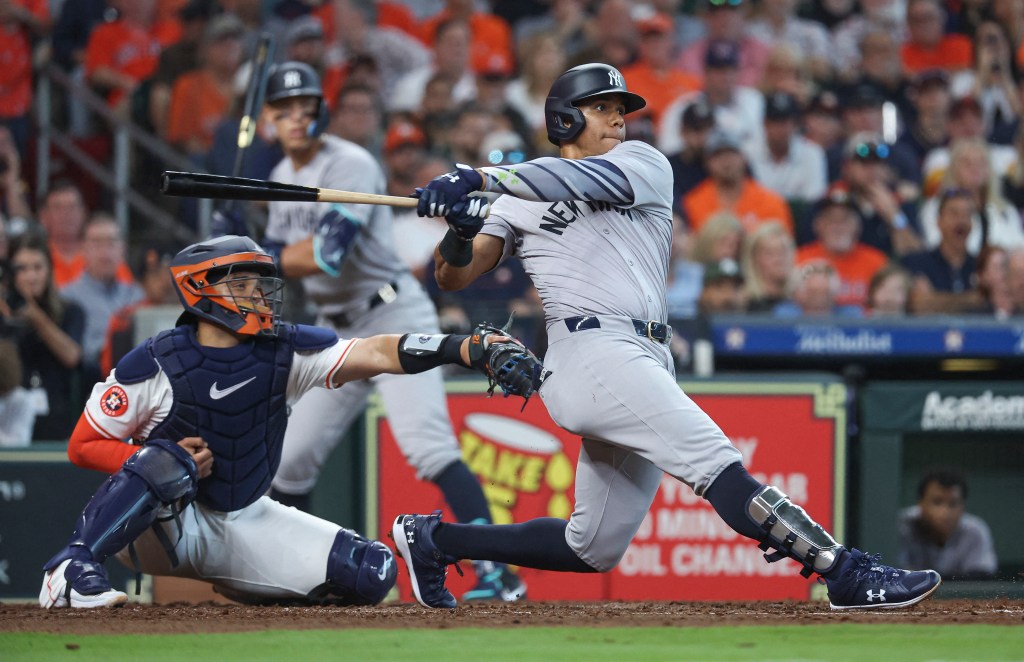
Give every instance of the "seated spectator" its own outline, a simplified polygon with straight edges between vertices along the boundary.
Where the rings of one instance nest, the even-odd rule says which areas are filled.
[[[498,56],[492,56],[491,60],[477,76],[477,95],[475,104],[494,114],[506,127],[520,136],[522,142],[526,143],[530,141],[533,132],[531,126],[517,108],[508,102],[507,95],[508,86],[515,70],[511,61],[503,60]]]
[[[39,222],[49,241],[49,251],[56,287],[62,288],[80,276],[86,266],[83,251],[82,234],[88,213],[81,192],[71,180],[62,179],[53,182],[44,197],[38,213]],[[118,268],[117,277],[120,282],[131,283],[133,279],[129,268],[125,264]]]
[[[678,152],[667,157],[673,172],[673,198],[677,212],[681,212],[681,205],[683,198],[708,176],[704,163],[704,149],[708,135],[714,129],[715,123],[713,111],[704,99],[700,97],[683,110],[680,124],[683,148]]]
[[[33,94],[32,84],[33,48],[35,40],[47,35],[51,25],[49,3],[42,0],[7,0],[0,15],[0,30],[4,34],[0,44],[0,59],[3,63],[3,74],[0,78],[0,124],[10,131],[20,155],[25,155],[30,133],[30,120],[29,115]]]
[[[874,318],[885,317],[901,317],[907,315],[911,284],[911,278],[909,273],[899,264],[891,262],[877,271],[872,278],[869,284],[866,307],[866,315]]]
[[[724,259],[739,260],[741,247],[744,233],[744,229],[738,218],[730,212],[720,212],[710,216],[694,236],[693,243],[690,253],[691,259],[699,264],[706,265],[719,262]]]
[[[602,62],[621,69],[632,61],[636,50],[637,33],[632,18],[632,12],[634,4],[631,0],[599,0],[590,3],[592,7],[586,18],[581,30],[586,42],[567,61],[569,68],[583,64],[593,62]]]
[[[973,97],[967,96],[956,100],[950,105],[948,127],[949,141],[947,145],[936,147],[929,151],[922,166],[923,178],[923,193],[925,197],[933,197],[941,187],[950,165],[950,145],[965,139],[980,139],[986,142],[993,172],[1000,177],[1008,177],[1012,173],[1024,170],[1016,167],[1020,158],[1016,149],[1010,146],[988,143],[985,137],[985,130],[981,106]],[[1023,205],[1015,203],[1018,207]]]
[[[782,44],[788,45],[795,49],[797,57],[808,64],[814,79],[825,80],[831,79],[832,71],[830,51],[829,34],[820,23],[801,18],[796,15],[797,2],[793,0],[763,0],[760,5],[758,17],[748,23],[747,33],[762,42],[772,47]]]
[[[556,33],[544,31],[535,33],[519,41],[518,56],[520,76],[509,82],[506,88],[506,98],[509,105],[517,110],[526,121],[531,130],[530,141],[531,153],[543,154],[558,152],[547,139],[546,123],[544,115],[544,106],[548,92],[556,78],[567,69],[566,62],[566,54]],[[568,0],[570,4],[579,0]]]
[[[204,33],[209,23],[214,8],[204,0],[191,0],[180,9],[177,14],[182,30],[181,38],[160,52],[156,69],[152,77],[148,78],[148,113],[143,117],[136,116],[135,121],[145,128],[159,135],[165,135],[167,130],[167,116],[171,100],[171,91],[176,80],[183,75],[200,68],[200,51]]]
[[[966,512],[967,484],[965,477],[958,471],[946,469],[931,470],[923,476],[918,486],[918,504],[902,511],[899,516],[898,529],[900,540],[900,566],[910,569],[935,569],[945,578],[972,579],[990,577],[996,573],[998,564],[990,529],[982,519]]]
[[[79,369],[82,354],[81,343],[85,327],[85,313],[79,305],[59,295],[54,279],[45,239],[37,233],[29,231],[15,239],[10,249],[11,287],[6,300],[0,302],[0,313],[9,329],[14,332],[22,367],[22,385],[30,391],[35,412],[34,440],[60,440],[68,438],[75,424],[81,396],[74,387],[80,376]]]
[[[22,367],[17,345],[9,340],[0,338],[0,447],[25,447],[31,443],[36,414],[30,392],[22,386]]]
[[[304,15],[291,20],[284,34],[284,61],[298,61],[310,65],[320,76],[323,95],[330,108],[335,109],[335,101],[345,82],[345,63],[332,59],[328,61],[323,24],[316,16]]]
[[[1015,311],[1024,311],[1024,248],[1017,248],[1008,250],[1007,260],[1008,278],[1008,283],[1011,301]]]
[[[761,223],[767,220],[780,220],[792,234],[794,226],[788,205],[781,197],[759,184],[747,175],[746,164],[737,141],[729,134],[719,131],[709,137],[705,146],[705,162],[709,177],[684,197],[682,206],[691,229],[698,232],[708,218],[721,211],[733,212],[740,220],[746,232],[751,232]]]
[[[951,98],[949,91],[949,78],[943,70],[929,70],[916,74],[907,93],[913,109],[912,118],[896,142],[894,148],[903,148],[914,160],[915,167],[920,170],[929,151],[946,144],[949,138],[948,123]],[[913,193],[915,198],[920,194],[919,189]],[[909,199],[911,194],[903,194],[905,199]],[[916,180],[920,181],[921,177],[917,175]]]
[[[894,103],[898,107],[903,118],[908,118],[912,111],[906,99],[907,89],[909,84],[899,58],[899,38],[886,28],[878,26],[870,26],[859,40],[860,66],[857,70],[849,72],[845,78],[849,85],[864,85],[874,89],[885,101]]]
[[[839,117],[840,113],[839,98],[833,91],[823,90],[813,96],[803,113],[802,124],[802,134],[809,140],[827,151],[843,143],[843,128]]]
[[[823,197],[827,184],[827,163],[824,150],[797,133],[800,111],[795,97],[784,93],[776,93],[765,97],[764,139],[762,143],[750,145],[747,151],[748,162],[757,181],[786,200],[806,202],[815,201]]]
[[[0,123],[0,207],[11,225],[14,235],[26,230],[32,218],[32,211],[27,198],[29,188],[23,178],[21,157],[13,136],[10,130]]]
[[[787,289],[788,296],[786,300],[778,304],[772,311],[773,316],[781,318],[810,317],[861,317],[863,313],[860,307],[839,305],[836,301],[840,288],[840,281],[835,269],[825,260],[816,260],[797,266],[791,276]]]
[[[793,46],[786,44],[779,44],[772,48],[766,61],[763,75],[758,89],[763,95],[767,96],[778,93],[782,93],[793,96],[801,107],[805,105],[810,101],[816,86],[811,76],[808,62],[801,59],[797,51]]]
[[[380,154],[382,136],[382,108],[377,94],[369,88],[361,86],[345,86],[340,91],[332,104],[328,132],[358,145],[375,154]]]
[[[397,79],[391,95],[384,98],[388,112],[417,112],[423,102],[427,85],[436,75],[452,86],[450,96],[457,104],[473,100],[476,95],[475,75],[470,63],[470,46],[471,34],[469,26],[463,21],[453,19],[437,25],[435,34],[433,63],[424,65],[410,71]]]
[[[645,98],[647,106],[637,113],[641,119],[647,116],[654,125],[658,124],[665,109],[681,94],[698,91],[702,86],[701,79],[675,67],[674,58],[674,25],[668,15],[651,11],[651,14],[635,22],[639,37],[638,46],[638,56],[635,62],[621,71],[629,90]]]
[[[422,183],[417,177],[418,170],[422,166],[428,155],[426,148],[426,137],[423,132],[416,124],[404,119],[397,119],[391,123],[385,137],[382,153],[382,162],[387,178],[387,191],[388,195],[407,196]],[[398,213],[400,208],[395,208],[394,213]]]
[[[1001,183],[997,173],[993,172],[986,143],[981,139],[962,139],[950,147],[950,165],[941,183],[941,190],[959,189],[973,198],[975,212],[971,222],[970,234],[967,240],[968,251],[975,256],[984,245],[997,245],[1008,249],[1024,245],[1024,229],[1019,211],[1003,197]],[[937,223],[941,195],[928,199],[920,210],[919,220],[925,247],[934,248],[940,243],[941,235]]]
[[[1002,247],[989,245],[982,248],[977,259],[977,288],[984,302],[982,313],[993,315],[997,319],[1006,319],[1017,312],[1011,292],[1008,258],[1008,251]]]
[[[657,136],[657,146],[668,155],[683,148],[679,126],[683,111],[690,104],[702,99],[713,109],[717,128],[730,133],[743,145],[759,142],[764,114],[764,97],[757,89],[738,84],[739,53],[734,43],[720,40],[709,43],[705,59],[704,86],[700,93],[687,93],[680,96],[665,110]]]
[[[453,21],[465,22],[469,28],[471,36],[470,49],[470,61],[475,72],[484,71],[491,56],[497,55],[511,61],[514,57],[511,29],[503,19],[493,14],[477,10],[476,4],[471,0],[444,0],[445,8],[438,14],[424,21],[420,26],[421,41],[429,47],[434,47],[439,39],[438,33],[441,25]]]
[[[475,167],[485,165],[479,161],[480,149],[484,140],[492,131],[509,128],[503,125],[500,117],[477,104],[467,104],[458,110],[451,128],[448,133],[447,143],[450,160],[455,163],[463,163]]]
[[[867,53],[864,38],[871,33],[881,32],[889,35],[891,43],[898,46],[904,40],[905,24],[901,3],[891,0],[860,0],[851,12],[832,28],[831,52],[837,77],[842,82],[849,82],[857,79],[864,70],[863,58]],[[899,65],[899,54],[896,49],[885,53]],[[836,0],[832,0],[821,4],[835,4]]]
[[[99,381],[99,357],[103,346],[110,319],[117,310],[144,299],[144,293],[137,283],[125,284],[116,280],[116,271],[124,261],[124,243],[116,219],[104,213],[97,213],[87,222],[83,235],[83,244],[85,251],[85,268],[81,276],[60,291],[62,295],[82,306],[85,312],[86,325],[82,340],[82,362],[86,372],[87,382]]]
[[[399,257],[425,286],[434,282],[434,250],[449,228],[443,218],[418,217],[415,208],[404,209],[395,208],[393,218],[394,248]],[[403,164],[403,169],[407,167],[409,174],[409,186],[400,192],[394,191],[395,195],[408,195],[415,187],[451,171],[451,162],[435,157],[428,158],[425,152],[415,163]],[[413,152],[415,145],[395,146],[394,152]],[[393,129],[388,135],[395,135],[394,140],[399,140]],[[389,183],[391,180],[391,173],[389,169]]]
[[[216,126],[228,115],[234,92],[236,74],[241,63],[244,27],[240,20],[229,14],[213,18],[205,28],[200,47],[200,67],[180,76],[172,86],[165,139],[188,156],[201,157],[212,148]]]
[[[969,68],[973,62],[971,40],[962,34],[945,34],[946,12],[940,0],[908,0],[906,7],[908,37],[901,50],[901,58],[904,70],[911,75],[930,69],[943,69],[950,73]]]
[[[986,20],[978,26],[974,42],[974,67],[953,77],[951,88],[954,97],[971,96],[978,100],[982,108],[986,137],[991,142],[1008,144],[1012,142],[1022,110],[1022,103],[1017,87],[1012,53],[1003,26],[991,20]]]
[[[846,187],[841,184],[835,184],[829,189],[828,194],[817,204],[813,218],[813,229],[816,240],[800,248],[796,255],[796,264],[800,265],[813,261],[825,260],[836,270],[840,283],[839,290],[835,298],[837,304],[865,307],[870,282],[876,272],[888,263],[888,256],[877,249],[860,242],[861,228],[860,217]]]
[[[770,221],[762,224],[745,238],[742,253],[741,271],[745,275],[746,295],[749,312],[769,312],[786,298],[786,290],[795,264],[795,245],[792,237],[780,222]]]
[[[901,202],[891,182],[894,177],[888,166],[891,149],[877,134],[859,133],[853,135],[847,142],[843,150],[843,159],[841,169],[841,181],[847,186],[852,200],[861,218],[862,231],[861,241],[891,256],[899,256],[918,250],[921,244],[917,229],[917,215],[913,204]]]
[[[111,317],[106,330],[103,347],[100,354],[99,369],[100,379],[104,379],[124,356],[138,344],[135,319],[138,310],[151,306],[176,305],[178,301],[174,287],[167,275],[171,260],[176,252],[172,249],[163,250],[151,247],[145,251],[136,265],[135,274],[144,294],[144,298],[118,309]]]
[[[181,25],[175,20],[157,20],[155,0],[110,0],[109,4],[118,10],[117,20],[97,26],[91,35],[86,49],[84,67],[88,82],[106,94],[108,104],[113,108],[126,113],[128,99],[137,86],[155,72],[161,50],[176,42],[181,37]]]
[[[739,84],[754,87],[760,82],[770,50],[769,46],[747,32],[747,22],[745,16],[747,6],[745,0],[705,0],[700,3],[704,6],[704,20],[708,35],[693,42],[680,53],[677,62],[678,68],[698,76],[703,75],[707,56],[713,42],[720,40],[733,43],[736,49]]]
[[[948,189],[939,196],[937,226],[940,236],[939,243],[935,248],[903,256],[903,264],[914,276],[909,309],[916,314],[955,313],[978,311],[984,303],[976,289],[976,261],[968,249],[968,238],[977,209],[974,197],[964,189]]]
[[[703,276],[703,285],[698,302],[698,311],[704,316],[719,314],[743,313],[746,309],[746,300],[744,288],[744,277],[736,261],[730,258],[726,258],[717,262],[713,262],[705,266]]]
[[[670,320],[695,317],[697,313],[697,303],[701,293],[704,269],[703,265],[691,259],[692,250],[691,246],[692,236],[680,215],[673,214],[673,240],[668,273],[666,295],[667,313]]]

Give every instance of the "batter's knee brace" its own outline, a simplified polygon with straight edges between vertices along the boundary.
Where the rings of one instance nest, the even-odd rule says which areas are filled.
[[[338,532],[328,558],[326,577],[327,582],[310,593],[309,597],[314,601],[348,605],[374,605],[381,602],[396,583],[397,569],[392,551],[381,542],[368,540],[352,531],[343,528]]]
[[[813,573],[824,574],[833,569],[839,561],[844,548],[800,507],[792,502],[781,490],[773,486],[764,486],[752,495],[747,506],[748,516],[762,530],[759,548],[766,553],[771,547],[777,551],[765,554],[765,559],[770,563],[786,558],[793,558],[803,565],[802,575],[807,578]]]

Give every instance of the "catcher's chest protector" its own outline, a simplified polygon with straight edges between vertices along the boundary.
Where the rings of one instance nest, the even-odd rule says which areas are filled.
[[[232,348],[210,348],[198,346],[185,325],[152,338],[150,350],[170,381],[175,400],[167,418],[150,433],[150,438],[164,438],[176,441],[189,436],[203,437],[214,456],[212,475],[201,481],[196,501],[215,510],[228,512],[242,509],[259,499],[269,488],[280,461],[282,444],[287,421],[286,389],[294,351],[294,328],[286,324],[277,338],[244,343]]]

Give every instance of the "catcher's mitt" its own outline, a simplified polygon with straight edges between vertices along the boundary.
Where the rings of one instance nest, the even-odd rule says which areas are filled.
[[[492,395],[496,387],[501,387],[505,397],[512,395],[524,396],[524,405],[550,374],[536,356],[520,342],[514,340],[497,342],[490,341],[492,336],[508,336],[507,329],[498,328],[485,322],[475,327],[470,337],[469,351],[471,366],[485,374],[489,381],[488,395]]]

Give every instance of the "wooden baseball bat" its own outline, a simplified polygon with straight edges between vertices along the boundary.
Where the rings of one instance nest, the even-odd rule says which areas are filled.
[[[418,201],[414,198],[308,187],[255,179],[196,173],[165,171],[162,176],[161,191],[164,195],[233,200],[331,202],[357,204],[373,204],[409,208],[416,207]]]

